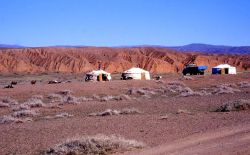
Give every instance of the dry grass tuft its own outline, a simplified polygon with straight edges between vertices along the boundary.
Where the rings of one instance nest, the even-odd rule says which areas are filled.
[[[30,98],[30,99],[23,103],[23,105],[26,105],[31,108],[44,107],[45,106],[42,100],[40,99],[34,98]]]
[[[63,100],[63,96],[58,94],[52,93],[48,95],[48,99],[52,100],[50,101],[53,102],[61,102]]]
[[[77,97],[70,95],[66,95],[68,96],[64,96],[63,99],[63,101],[59,104],[78,104],[79,102]]]
[[[44,118],[48,119],[52,119],[63,118],[67,118],[72,117],[74,116],[68,113],[64,112],[65,113],[61,113],[54,115],[56,116],[47,116]]]
[[[72,94],[73,92],[70,90],[62,90],[64,91],[59,91],[58,94],[67,96]]]
[[[3,97],[5,98],[1,98],[0,103],[0,107],[10,107],[14,105],[17,105],[19,103],[17,101],[9,97]]]
[[[43,98],[43,95],[34,95],[30,98],[35,99],[43,100],[44,96]]]
[[[36,111],[32,110],[19,110],[21,111],[17,111],[12,114],[13,117],[19,117],[17,118],[22,117],[33,117],[38,115],[38,113]]]
[[[194,78],[190,76],[182,76],[182,77],[178,79],[182,80],[194,80]]]
[[[7,124],[11,123],[16,122],[17,119],[11,116],[2,116],[4,117],[0,118],[0,124]]]
[[[5,116],[7,115],[3,116],[4,117],[0,118],[0,124],[4,124],[17,123],[22,123],[29,122],[33,121],[32,118],[23,118],[25,119],[16,118],[12,116]]]
[[[64,112],[65,113],[62,113],[55,115],[55,118],[61,118],[68,117],[72,117],[74,116],[68,113]]]
[[[237,85],[241,88],[249,88],[250,87],[250,83],[246,81],[242,81],[244,82],[239,82]]]
[[[215,95],[222,94],[234,94],[236,92],[240,92],[240,90],[233,87],[236,87],[233,85],[227,84],[223,84],[221,85],[215,86],[214,90],[213,88],[212,94],[217,94]]]
[[[0,102],[0,108],[10,107],[10,105],[8,103]]]
[[[241,99],[239,100],[238,100],[231,102],[226,103],[221,106],[214,111],[216,112],[224,112],[237,111],[246,110],[250,110],[250,100],[247,100]]]
[[[184,109],[177,109],[179,110],[175,113],[178,114],[193,114],[189,111]]]
[[[137,109],[133,108],[126,108],[121,110],[116,110],[108,109],[102,112],[94,113],[89,114],[89,116],[104,116],[119,115],[123,115],[134,114],[138,114],[143,113]]]
[[[102,135],[98,135],[96,136],[91,136],[83,137],[79,138],[69,139],[67,141],[57,145],[55,147],[47,149],[46,151],[42,152],[42,154],[47,155],[67,155],[72,154],[70,155],[90,154],[88,155],[100,154],[105,155],[120,152],[122,152],[134,149],[139,149],[144,147],[145,146],[143,143],[135,141],[136,140],[129,140],[122,138],[123,137],[113,135],[109,136]]]

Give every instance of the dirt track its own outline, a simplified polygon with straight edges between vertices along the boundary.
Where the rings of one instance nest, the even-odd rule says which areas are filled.
[[[229,155],[244,154],[250,154],[250,124],[241,125],[229,128],[223,128],[216,131],[211,131],[206,133],[200,134],[195,134],[182,139],[179,139],[173,142],[165,144],[155,147],[141,151],[126,153],[132,155],[166,155],[164,154],[171,155],[195,155],[193,154],[200,155],[210,155],[225,154]]]

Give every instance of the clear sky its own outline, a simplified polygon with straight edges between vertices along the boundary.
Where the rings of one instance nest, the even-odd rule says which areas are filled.
[[[77,45],[102,46],[143,45],[164,45],[169,46],[182,45],[192,43],[204,43],[222,45],[250,45],[250,0],[0,0],[0,44],[15,44],[27,46]]]

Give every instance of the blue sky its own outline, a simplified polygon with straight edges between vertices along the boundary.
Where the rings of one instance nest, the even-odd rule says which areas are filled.
[[[0,44],[17,44],[27,46],[77,45],[102,46],[143,45],[164,45],[169,46],[182,45],[192,43],[204,43],[222,45],[233,45],[237,46],[246,45],[250,45],[250,0],[0,0]]]

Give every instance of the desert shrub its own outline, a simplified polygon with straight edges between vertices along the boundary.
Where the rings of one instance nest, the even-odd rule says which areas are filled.
[[[89,101],[93,101],[93,98],[84,97],[83,95],[83,97],[79,97],[78,100],[78,102],[84,102]]]
[[[191,114],[191,112],[185,109],[178,109],[176,113],[177,114]]]
[[[183,76],[179,79],[182,80],[194,80],[194,78],[190,76]]]
[[[101,97],[100,101],[103,102],[117,99],[118,100],[120,99],[115,97],[116,96],[108,96],[110,95]]]
[[[240,82],[236,84],[241,88],[249,88],[250,87],[250,83],[246,81],[242,81],[244,82]]]
[[[115,110],[107,109],[106,110],[102,112],[94,113],[89,114],[89,116],[106,116],[115,115],[119,115],[119,111]]]
[[[74,116],[68,113],[64,112],[64,113],[57,114],[56,113],[55,118],[62,118],[66,117],[70,117]]]
[[[52,93],[48,95],[48,99],[52,100],[50,101],[53,102],[62,102],[63,100],[63,96],[59,94]]]
[[[0,118],[0,124],[8,124],[16,121],[17,119],[11,116],[2,116],[4,117]]]
[[[14,122],[17,123],[21,123],[32,122],[34,120],[32,118],[28,117],[26,118],[18,119]]]
[[[59,104],[78,104],[79,102],[77,97],[70,95],[66,95],[68,96],[64,96],[63,99],[63,101]]]
[[[144,95],[149,96],[157,94],[156,93],[154,89],[150,88],[132,88],[128,90],[126,94],[129,95],[133,95],[146,96]]]
[[[14,111],[26,110],[30,110],[31,109],[29,105],[25,104],[21,104],[16,106],[15,106],[11,109]]]
[[[217,94],[215,95],[222,94],[232,94],[236,92],[240,92],[240,90],[232,87],[232,86],[224,84],[216,86],[215,87],[212,92],[212,94]]]
[[[43,95],[34,95],[30,98],[35,99],[43,100]]]
[[[120,113],[121,115],[126,114],[138,114],[143,113],[141,111],[135,108],[125,108],[121,110]]]
[[[0,102],[0,108],[9,107],[11,106],[7,103],[1,102]]]
[[[19,104],[18,103],[17,101],[9,97],[3,97],[5,98],[1,98],[0,102],[7,104],[10,106],[15,105]]]
[[[32,110],[19,110],[21,111],[17,111],[12,114],[13,117],[33,117],[38,115],[38,113],[36,111]]]
[[[31,108],[44,107],[45,106],[42,100],[40,99],[35,98],[32,98],[28,99],[25,103],[24,101],[23,105],[26,105],[30,107]]]
[[[126,109],[118,110],[106,109],[106,110],[102,112],[94,113],[89,114],[89,116],[106,116],[117,115],[121,115],[134,114],[138,114],[143,113],[137,109],[133,108],[124,108]]]
[[[59,91],[58,94],[63,95],[67,96],[65,95],[71,95],[72,93],[72,91],[70,90],[62,90],[64,91]]]
[[[168,119],[169,117],[169,115],[167,114],[163,115],[159,118],[162,120]]]
[[[185,86],[185,84],[183,82],[179,81],[171,81],[173,82],[169,82],[168,85],[172,85],[181,86]]]
[[[93,94],[92,97],[93,100],[101,100],[101,97],[95,94]]]
[[[146,146],[142,143],[134,140],[129,140],[122,138],[123,137],[113,135],[109,136],[102,135],[98,135],[96,136],[90,136],[78,138],[69,139],[64,142],[46,150],[46,151],[42,152],[42,154],[47,155],[57,155],[76,154],[74,155],[81,154],[90,154],[88,155],[100,154],[104,155],[113,153],[118,152],[122,152],[134,149],[144,148],[142,147]]]
[[[249,100],[239,99],[241,100],[232,101],[234,102],[229,102],[225,103],[217,108],[215,111],[216,112],[227,112],[234,111],[249,110],[250,108],[250,100]]]
[[[129,96],[125,94],[123,94],[119,96],[122,100],[130,100],[133,99]]]
[[[13,116],[6,115],[1,118],[0,119],[0,124],[4,124],[17,123],[22,123],[29,122],[33,121],[32,118],[26,118],[22,119],[13,117]]]
[[[61,113],[54,115],[56,116],[46,116],[45,119],[54,119],[61,118],[70,117],[74,116],[68,113],[64,112],[65,113]]]

